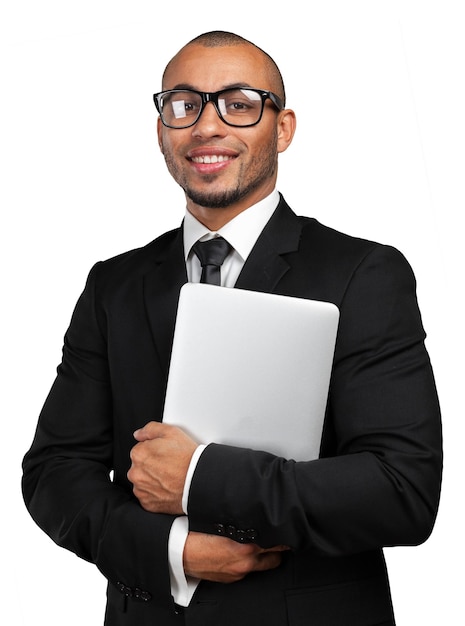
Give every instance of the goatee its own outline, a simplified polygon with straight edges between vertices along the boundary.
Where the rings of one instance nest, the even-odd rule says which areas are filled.
[[[197,192],[194,190],[188,189],[184,189],[187,197],[194,203],[200,206],[211,209],[219,208],[218,209],[226,208],[239,201],[249,190],[245,192],[238,187],[234,189],[213,193]]]

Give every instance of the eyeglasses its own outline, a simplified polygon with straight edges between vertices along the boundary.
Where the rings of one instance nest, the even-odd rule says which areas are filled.
[[[212,102],[220,119],[228,125],[238,127],[248,127],[258,124],[261,120],[266,100],[269,99],[278,110],[284,109],[284,103],[277,95],[272,92],[265,90],[245,88],[229,88],[216,92],[210,93],[187,89],[176,89],[164,91],[154,94],[154,102],[163,124],[170,128],[179,129],[191,127],[198,121],[207,103]]]

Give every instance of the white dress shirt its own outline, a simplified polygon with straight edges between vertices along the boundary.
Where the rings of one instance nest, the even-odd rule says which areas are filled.
[[[201,270],[201,265],[191,247],[199,240],[205,241],[221,235],[233,248],[226,258],[221,268],[221,287],[234,287],[241,270],[263,229],[274,212],[279,202],[279,193],[275,189],[271,194],[256,204],[242,212],[216,232],[211,231],[197,220],[192,214],[186,211],[183,227],[184,250],[188,280],[190,282],[200,282]],[[185,575],[183,565],[183,551],[188,532],[187,502],[191,480],[197,463],[206,446],[199,445],[193,456],[187,473],[182,502],[183,510],[186,515],[176,518],[171,529],[168,546],[168,551],[170,570],[171,590],[175,602],[181,606],[188,606],[197,586],[200,581]]]

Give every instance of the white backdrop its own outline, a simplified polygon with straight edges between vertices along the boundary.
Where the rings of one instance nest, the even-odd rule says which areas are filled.
[[[432,538],[421,547],[386,550],[398,626],[465,624],[462,575],[455,573],[465,558],[461,530],[464,515],[462,450],[464,433],[462,392],[464,343],[461,316],[463,301],[461,214],[464,208],[465,124],[463,2],[410,0],[302,1],[239,3],[160,2],[156,0],[82,0],[78,3],[59,0],[5,0],[0,8],[0,110],[2,303],[1,312],[3,450],[0,584],[6,609],[12,609],[9,626],[101,625],[103,616],[105,582],[93,566],[54,546],[29,518],[20,495],[20,461],[32,439],[37,417],[61,356],[62,337],[90,266],[96,261],[144,244],[181,221],[184,197],[167,173],[157,147],[152,93],[160,88],[160,75],[168,59],[192,37],[211,28],[237,31],[272,54],[284,73],[290,106],[297,112],[298,128],[294,143],[281,158],[279,188],[294,209],[348,233],[390,243],[401,249],[415,268],[421,307],[443,409],[446,460],[441,508]]]

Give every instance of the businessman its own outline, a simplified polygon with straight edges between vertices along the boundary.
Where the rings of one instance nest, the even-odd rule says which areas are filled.
[[[181,227],[140,248],[93,266],[75,309],[65,340],[59,372],[40,416],[34,441],[24,460],[23,493],[31,515],[55,542],[94,563],[108,580],[106,626],[222,626],[291,625],[334,626],[391,625],[395,623],[382,547],[419,544],[429,538],[438,508],[442,464],[439,406],[415,292],[415,279],[405,258],[391,247],[341,234],[309,218],[297,217],[276,189],[279,154],[291,145],[295,129],[295,114],[287,108],[282,76],[269,54],[233,33],[213,32],[201,35],[182,48],[166,66],[161,91],[153,96],[158,113],[158,141],[170,173],[186,194],[186,214]],[[218,285],[333,302],[341,312],[320,459],[299,463],[262,451],[217,444],[199,446],[181,430],[161,422],[179,289],[186,281],[206,281]],[[83,602],[83,588],[76,593],[76,602]]]

